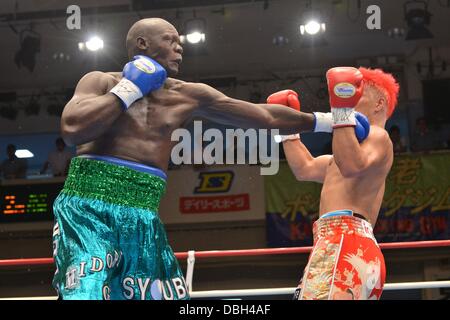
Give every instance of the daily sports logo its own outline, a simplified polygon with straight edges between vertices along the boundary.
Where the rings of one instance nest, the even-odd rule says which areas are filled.
[[[231,171],[225,171],[221,172],[203,172],[199,174],[200,183],[198,187],[195,188],[194,193],[213,193],[228,192],[232,184],[234,173]]]
[[[353,97],[356,93],[356,89],[352,84],[348,83],[338,83],[334,88],[334,92],[338,97],[343,98],[349,98]]]
[[[136,67],[140,70],[148,74],[151,74],[155,72],[156,71],[156,67],[155,66],[151,61],[142,59],[138,59],[133,62]]]
[[[245,192],[243,193],[230,192],[233,183],[234,173],[231,171],[218,171],[214,172],[203,172],[199,173],[200,184],[194,189],[195,196],[180,197],[179,205],[179,209],[182,214],[203,214],[237,212],[247,212],[251,209],[250,200],[250,194]]]

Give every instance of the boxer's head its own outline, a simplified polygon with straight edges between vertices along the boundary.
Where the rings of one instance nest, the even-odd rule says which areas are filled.
[[[355,109],[355,110],[364,114],[370,118],[374,118],[375,117],[386,120],[390,118],[396,107],[398,98],[399,86],[395,79],[391,74],[385,73],[379,69],[368,69],[360,67],[359,70],[363,74],[364,88],[364,92],[362,97]]]
[[[148,18],[137,21],[128,32],[126,42],[127,50],[129,59],[136,55],[144,55],[152,58],[162,65],[170,76],[176,75],[179,71],[179,67],[181,63],[183,50],[180,44],[179,34],[174,26],[165,20],[158,18]]]

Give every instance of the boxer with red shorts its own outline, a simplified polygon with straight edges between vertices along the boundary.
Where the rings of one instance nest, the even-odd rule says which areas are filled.
[[[289,166],[299,181],[311,181],[323,183],[320,202],[319,219],[313,226],[314,246],[302,279],[293,298],[303,300],[335,300],[348,299],[355,300],[380,299],[385,281],[385,265],[383,256],[374,237],[372,229],[376,222],[385,190],[385,180],[393,163],[393,147],[388,134],[384,128],[387,120],[392,114],[396,106],[399,87],[394,78],[380,70],[361,68],[340,67],[331,69],[327,73],[331,110],[333,121],[333,155],[313,157],[300,139],[299,135],[281,136]],[[285,105],[300,111],[300,105],[295,92],[289,90],[276,93],[268,98],[268,102],[285,100]]]
[[[301,285],[297,290],[295,297],[301,300],[321,299],[332,300],[350,299],[355,300],[380,299],[385,279],[385,266],[383,256],[374,237],[370,223],[358,217],[349,210],[344,210],[333,216],[321,218],[313,225],[314,247],[304,274]]]

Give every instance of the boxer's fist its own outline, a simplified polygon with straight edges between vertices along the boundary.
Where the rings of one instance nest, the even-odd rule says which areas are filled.
[[[356,126],[356,121],[354,111],[355,106],[357,105],[363,93],[363,75],[358,69],[351,67],[339,67],[330,69],[327,73],[328,88],[330,99],[330,104],[333,116],[334,124],[334,128],[350,126]]]
[[[292,90],[285,90],[274,93],[267,98],[267,104],[275,104],[287,106],[297,111],[300,111],[300,102],[298,98],[298,94]],[[300,134],[294,134],[292,135],[275,135],[274,139],[276,143],[279,143],[291,140],[300,140]]]
[[[300,111],[300,102],[298,98],[298,94],[295,91],[291,90],[285,90],[274,93],[267,98],[267,103],[270,104],[277,104],[287,106],[298,111]]]
[[[166,70],[158,63],[154,60],[148,57],[140,55],[136,55],[133,60],[127,63],[124,68],[122,73],[123,77],[121,81],[110,91],[120,98],[127,109],[131,104],[149,93],[158,89],[162,86],[167,78]]]
[[[357,139],[360,143],[364,141],[368,136],[370,132],[370,124],[368,119],[364,114],[357,112],[355,112],[356,123],[355,130],[355,134]]]
[[[150,92],[159,89],[164,83],[167,77],[166,71],[159,63],[149,57],[138,55],[133,58],[135,59],[126,64],[123,70],[123,77],[129,80],[135,84],[140,90],[143,96],[147,95]]]
[[[362,95],[363,89],[363,75],[358,69],[351,67],[337,67],[329,70],[326,75],[328,83],[328,87],[330,99],[330,104],[331,108],[353,108],[356,106]]]

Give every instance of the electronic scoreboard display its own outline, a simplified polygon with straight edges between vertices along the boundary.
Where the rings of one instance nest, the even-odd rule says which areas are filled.
[[[11,222],[46,221],[53,220],[53,203],[56,198],[63,187],[63,181],[60,179],[52,179],[48,181],[35,181],[25,184],[4,184],[0,185],[0,196],[1,206],[0,223]]]

